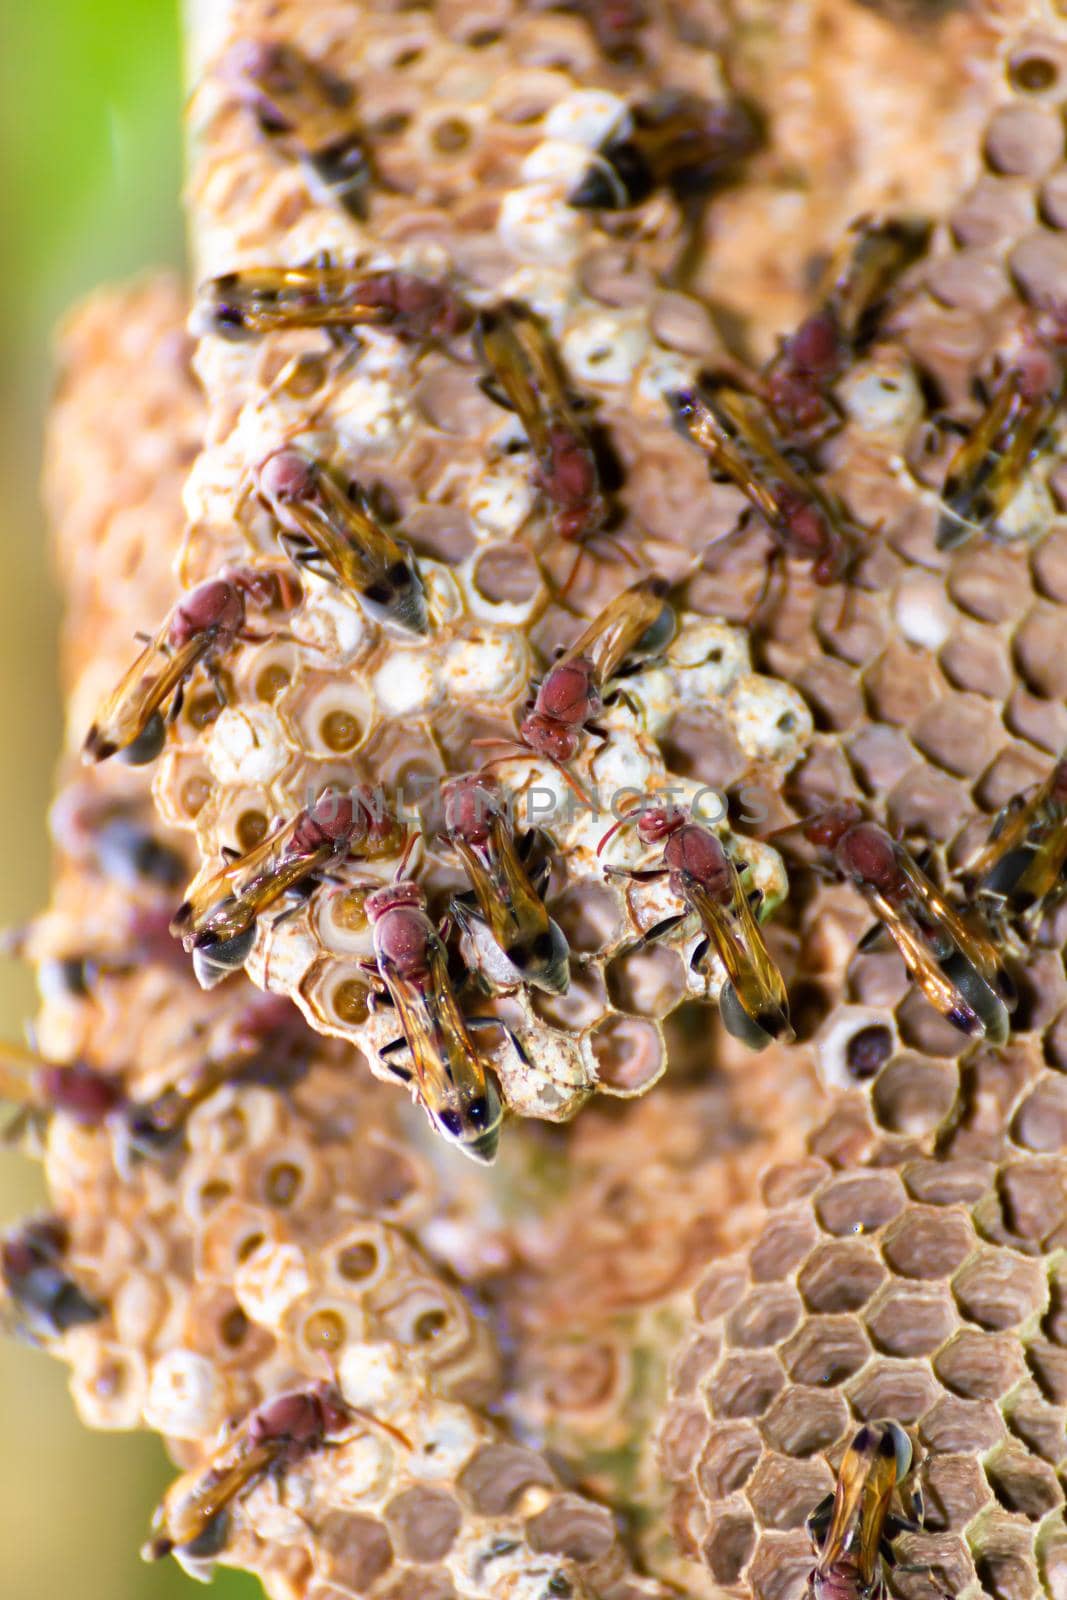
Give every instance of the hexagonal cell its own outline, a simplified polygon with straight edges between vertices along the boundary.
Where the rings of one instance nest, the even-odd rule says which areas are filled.
[[[330,1511],[317,1523],[315,1549],[317,1562],[332,1581],[356,1594],[366,1592],[393,1562],[393,1552],[387,1531],[381,1523],[368,1516]]]
[[[531,1450],[504,1443],[492,1443],[481,1448],[464,1467],[457,1480],[457,1486],[480,1516],[499,1517],[520,1506],[522,1498],[528,1490],[553,1487],[555,1480],[544,1459]]]
[[[1037,1338],[1030,1341],[1026,1350],[1026,1360],[1030,1371],[1042,1394],[1053,1404],[1067,1404],[1067,1350],[1045,1339]]]
[[[800,1460],[766,1452],[747,1486],[746,1497],[752,1506],[762,1527],[784,1531],[802,1527],[811,1510],[833,1489],[835,1479],[823,1460]]]
[[[816,1200],[816,1212],[821,1226],[833,1235],[842,1236],[879,1229],[897,1216],[904,1204],[904,1197],[899,1178],[894,1173],[869,1171],[844,1174],[830,1182]]]
[[[883,1256],[893,1271],[906,1278],[929,1280],[946,1277],[955,1272],[975,1247],[974,1230],[968,1218],[960,1214],[912,1205],[902,1217],[888,1229],[882,1243]]]
[[[664,1474],[671,1481],[680,1481],[690,1475],[708,1437],[709,1427],[707,1413],[702,1403],[695,1402],[686,1408],[674,1407],[669,1413],[659,1435],[659,1448]]]
[[[609,888],[584,880],[580,885],[571,885],[552,901],[552,914],[564,932],[572,949],[581,954],[599,952],[618,938],[623,926],[623,919],[618,898]]]
[[[872,1092],[872,1106],[880,1124],[891,1132],[917,1137],[931,1132],[939,1126],[952,1108],[958,1089],[958,1073],[955,1066],[941,1066],[925,1058],[907,1054],[894,1061],[879,1075]]]
[[[1029,1241],[1048,1241],[1061,1232],[1067,1219],[1067,1185],[1063,1162],[1036,1160],[1012,1162],[1002,1167],[998,1175],[998,1192],[1005,1223],[1021,1239]]]
[[[922,1482],[927,1509],[924,1523],[932,1532],[966,1528],[980,1511],[992,1502],[992,1494],[980,1461],[971,1454],[934,1454],[926,1457],[922,1464]]]
[[[1014,245],[1009,257],[1010,269],[1024,295],[1031,303],[1038,304],[1046,297],[1063,294],[1067,276],[1067,242],[1061,234],[1051,233],[1043,229],[1036,229]]]
[[[798,1287],[811,1311],[831,1314],[858,1310],[867,1302],[886,1276],[886,1270],[880,1259],[869,1246],[857,1242],[836,1241],[820,1244],[804,1263],[798,1278]]]
[[[761,1416],[783,1387],[786,1378],[776,1356],[766,1352],[726,1355],[709,1380],[706,1392],[709,1405],[715,1418],[729,1419]]]
[[[997,700],[1004,700],[1011,690],[1013,679],[1002,641],[994,630],[964,619],[958,619],[955,631],[942,648],[938,658],[943,671],[956,687]]]
[[[896,1031],[891,1018],[876,1009],[850,1005],[839,1005],[830,1014],[819,1030],[816,1042],[818,1067],[821,1081],[830,1089],[845,1088],[874,1079],[897,1049]]]
[[[1008,623],[1021,615],[1031,598],[1027,570],[1009,552],[993,547],[989,542],[975,541],[957,552],[946,578],[950,597],[962,612],[988,623]]]
[[[921,1287],[889,1283],[866,1310],[864,1320],[875,1347],[884,1353],[907,1358],[927,1355],[941,1346],[956,1328],[957,1322],[951,1297],[946,1289],[939,1286]]]
[[[917,986],[909,986],[896,1010],[896,1021],[903,1042],[921,1055],[951,1059],[958,1057],[966,1042],[965,1037],[952,1023],[930,1004]]]
[[[556,995],[540,990],[531,991],[530,998],[533,1010],[540,1019],[565,1032],[577,1034],[601,1020],[607,1007],[607,995],[605,986],[598,970],[591,966],[572,972],[571,983],[566,994]]]
[[[789,1275],[808,1252],[816,1241],[817,1235],[809,1216],[803,1212],[779,1215],[770,1219],[749,1252],[749,1262],[753,1279],[758,1282],[775,1282]]]
[[[902,643],[893,641],[874,665],[866,671],[863,682],[872,718],[881,722],[908,728],[933,704],[939,700],[943,691],[943,682],[933,662]]]
[[[968,1328],[959,1331],[936,1357],[933,1366],[942,1383],[956,1394],[973,1399],[999,1399],[1023,1374],[1023,1355],[1017,1342],[1004,1336],[983,1334]]]
[[[772,1531],[763,1537],[746,1574],[754,1600],[792,1600],[803,1593],[804,1585],[813,1565],[814,1558],[810,1542],[802,1532],[777,1533]]]
[[[1021,1445],[1012,1442],[1002,1445],[985,1463],[986,1475],[999,1503],[1009,1512],[1022,1514],[1032,1521],[1038,1520],[1063,1504],[1064,1494],[1054,1468],[1048,1463],[1037,1459]]]
[[[953,1294],[963,1316],[983,1328],[994,1331],[1016,1327],[1045,1304],[1047,1289],[1046,1275],[1040,1263],[1017,1257],[1006,1251],[986,1249],[965,1264],[952,1280]]]
[[[976,695],[956,693],[945,695],[924,709],[911,728],[911,736],[916,747],[948,772],[960,777],[973,778],[988,764],[1002,741],[985,700]]]
[[[817,1189],[825,1176],[826,1168],[821,1161],[810,1159],[786,1163],[769,1168],[760,1181],[760,1194],[764,1205],[773,1210],[807,1198]]]
[[[763,1447],[758,1430],[750,1422],[731,1422],[715,1425],[696,1466],[696,1478],[702,1494],[710,1502],[721,1501],[743,1488],[759,1458]]]
[[[556,1495],[548,1506],[526,1523],[526,1538],[532,1551],[562,1556],[583,1564],[600,1559],[610,1551],[615,1540],[614,1521],[609,1510],[577,1496],[560,1493]]]
[[[660,745],[667,765],[672,773],[683,778],[692,778],[721,792],[742,780],[747,762],[732,729],[722,711],[687,709],[677,713],[659,736]]]
[[[1063,1409],[1049,1403],[1042,1395],[1036,1381],[1025,1382],[1012,1393],[1006,1404],[1006,1415],[1008,1426],[1013,1436],[1023,1442],[1029,1450],[1054,1466],[1058,1464],[1064,1453],[1067,1434]]]
[[[1012,1119],[1011,1128],[1012,1138],[1023,1147],[1036,1153],[1054,1153],[1067,1149],[1067,1080],[1060,1078],[1046,1078],[1040,1082],[1021,1104]]]
[[[462,1517],[460,1508],[453,1496],[441,1489],[419,1486],[396,1495],[385,1508],[385,1516],[394,1548],[401,1558],[418,1563],[433,1563],[441,1560],[448,1554],[460,1529]]]
[[[686,991],[684,964],[678,952],[663,946],[651,946],[632,955],[617,958],[607,963],[605,973],[608,994],[613,1004],[623,1011],[661,1019],[679,1003]]]
[[[992,1163],[973,1158],[955,1156],[951,1162],[932,1159],[921,1159],[908,1163],[903,1170],[903,1178],[909,1194],[916,1200],[932,1206],[965,1205],[974,1204],[989,1191],[995,1169]]]
[[[592,1030],[589,1042],[597,1067],[598,1086],[605,1092],[622,1096],[636,1095],[645,1092],[662,1074],[666,1065],[666,1055],[661,1035],[654,1024],[639,1017],[615,1014],[607,1017]]]
[[[456,1600],[456,1593],[449,1573],[444,1569],[423,1569],[402,1571],[388,1581],[384,1588],[378,1591],[382,1600]],[[321,1593],[317,1588],[308,1592],[308,1600],[348,1600],[347,1592],[342,1598],[340,1590],[331,1594]]]
[[[730,1585],[737,1581],[750,1558],[756,1541],[756,1533],[751,1514],[741,1506],[727,1508],[714,1516],[701,1548],[703,1559],[717,1582]]]
[[[718,1333],[712,1334],[698,1332],[688,1339],[672,1358],[670,1365],[670,1378],[672,1393],[683,1398],[695,1393],[705,1376],[718,1359],[721,1352],[722,1340]]]
[[[937,1395],[937,1385],[928,1365],[885,1357],[873,1359],[849,1390],[849,1398],[854,1410],[866,1421],[890,1417],[905,1426],[914,1423],[927,1411]]]
[[[987,163],[997,172],[1034,178],[1042,176],[1062,157],[1065,132],[1061,120],[1053,109],[1034,104],[1015,103],[1003,106],[994,115],[986,131],[984,153]]]
[[[788,1456],[803,1457],[828,1450],[844,1433],[850,1421],[848,1406],[842,1394],[835,1390],[797,1386],[784,1390],[763,1418],[763,1434],[771,1446]]]
[[[727,1315],[725,1327],[727,1340],[732,1346],[751,1349],[777,1344],[791,1332],[804,1310],[799,1295],[790,1288],[783,1286],[774,1288],[757,1288],[750,1291],[737,1307]]]
[[[842,1383],[862,1368],[870,1355],[870,1347],[861,1327],[850,1318],[817,1316],[809,1319],[782,1348],[781,1356],[791,1377],[798,1383],[830,1387]]]
[[[713,1322],[727,1313],[742,1297],[748,1284],[748,1273],[744,1263],[737,1261],[725,1261],[714,1264],[700,1281],[694,1293],[696,1315],[701,1322]]]
[[[995,1404],[987,1401],[968,1400],[952,1395],[943,1395],[921,1420],[921,1440],[930,1450],[947,1454],[955,1452],[976,1456],[989,1449],[1004,1436],[1003,1418]]]
[[[1063,613],[1061,607],[1039,602],[1026,615],[1015,634],[1013,641],[1013,653],[1016,664],[1030,690],[1041,698],[1062,699],[1067,692],[1067,665],[1062,648]]]
[[[1028,1524],[998,1508],[986,1511],[968,1531],[976,1571],[983,1589],[996,1600],[1026,1600],[1034,1594],[1034,1574],[1032,1556],[1032,1534]]]

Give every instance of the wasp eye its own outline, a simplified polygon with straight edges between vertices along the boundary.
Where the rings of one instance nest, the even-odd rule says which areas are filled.
[[[910,1439],[903,1429],[893,1421],[887,1425],[889,1434],[892,1440],[896,1463],[897,1481],[901,1482],[910,1470],[913,1457],[913,1447]]]
[[[456,1112],[450,1111],[443,1111],[438,1114],[437,1120],[444,1133],[457,1140],[462,1135],[462,1120]]]
[[[155,712],[147,721],[143,730],[133,741],[118,752],[119,760],[128,765],[133,766],[145,765],[155,760],[162,750],[166,739],[166,723],[159,713]]]
[[[475,1128],[481,1128],[487,1125],[489,1120],[489,1106],[487,1100],[483,1097],[478,1097],[470,1101],[467,1110],[468,1120]]]

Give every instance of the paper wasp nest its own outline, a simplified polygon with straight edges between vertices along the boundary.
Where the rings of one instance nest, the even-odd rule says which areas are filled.
[[[814,1558],[804,1527],[859,1419],[894,1418],[914,1436],[929,1507],[925,1532],[902,1537],[891,1586],[905,1594],[1064,1594],[1065,986],[1056,921],[1011,969],[1019,994],[1007,1045],[973,1044],[920,997],[895,953],[856,951],[871,914],[856,892],[820,878],[809,852],[753,839],[843,798],[929,851],[942,880],[983,841],[992,813],[1046,772],[1066,741],[1067,558],[1055,449],[1042,449],[996,531],[938,550],[938,491],[953,442],[932,407],[966,427],[979,409],[971,388],[1031,312],[1062,300],[1067,29],[1041,6],[735,5],[294,4],[209,5],[195,18],[190,209],[197,278],[334,258],[448,283],[477,311],[518,299],[538,313],[615,459],[611,521],[585,548],[558,537],[518,421],[480,392],[481,359],[467,329],[427,345],[364,326],[357,350],[332,349],[320,329],[223,340],[169,283],[96,299],[69,324],[50,440],[50,495],[69,610],[65,647],[71,755],[136,647],[193,585],[247,564],[287,578],[291,603],[220,663],[226,708],[197,674],[154,767],[66,765],[53,820],[57,859],[54,899],[27,939],[42,976],[41,1052],[52,1062],[85,1061],[137,1104],[271,1044],[196,1100],[182,1141],[146,1160],[120,1115],[92,1127],[57,1109],[40,1136],[67,1271],[99,1312],[54,1339],[87,1423],[159,1430],[183,1471],[200,1472],[232,1428],[279,1395],[330,1381],[369,1421],[286,1466],[284,1497],[267,1474],[233,1504],[222,1560],[251,1568],[283,1600],[603,1597],[801,1594]],[[549,902],[577,958],[565,998],[512,990],[501,1005],[530,1061],[503,1046],[489,1058],[511,1111],[495,1169],[477,1169],[436,1138],[378,1053],[397,1022],[367,1008],[365,878],[390,878],[395,857],[320,889],[285,922],[262,918],[246,971],[204,990],[166,927],[185,889],[334,783],[437,780],[479,765],[472,738],[513,736],[533,679],[638,570],[676,584],[678,632],[662,656],[635,673],[571,768],[585,786],[723,790],[759,817],[731,825],[763,900],[798,1039],[752,1055],[725,1032],[681,938],[622,957],[624,943],[665,913],[659,887],[606,879],[595,851],[612,818],[563,815],[567,785],[550,763],[509,760],[493,769],[508,787],[550,790],[558,857]],[[775,566],[759,523],[732,533],[745,502],[674,429],[664,397],[709,371],[765,360],[812,306],[817,270],[859,215],[914,214],[935,225],[873,342],[836,384],[840,425],[821,449],[820,473],[856,528],[845,584],[816,585],[810,561]],[[257,491],[262,463],[284,446],[344,468],[390,509],[423,570],[432,630],[417,638],[379,627],[334,583],[289,563]],[[763,137],[701,212],[664,189],[618,212],[574,208],[566,199],[641,102],[664,90],[754,101]],[[334,204],[235,88],[234,48],[292,46],[352,86],[369,161],[362,220]],[[411,866],[440,904],[459,877],[429,839]],[[635,831],[622,831],[610,860],[646,863]]]

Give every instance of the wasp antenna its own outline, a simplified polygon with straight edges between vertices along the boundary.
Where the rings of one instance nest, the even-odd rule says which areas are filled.
[[[394,874],[394,882],[401,882],[405,875],[407,866],[418,839],[418,832],[412,831],[407,837],[398,865]]]
[[[627,814],[616,821],[604,834],[598,844],[596,854],[599,859],[608,842],[621,830],[634,821],[634,816]]]

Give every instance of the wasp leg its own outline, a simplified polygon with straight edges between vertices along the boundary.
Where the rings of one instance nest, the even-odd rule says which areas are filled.
[[[623,877],[635,882],[652,882],[667,876],[669,869],[661,868],[633,869],[615,866],[607,866],[604,870],[606,876]]]
[[[689,912],[682,912],[668,917],[655,924],[637,939],[615,951],[614,958],[626,957],[639,952],[652,943],[668,935],[687,920]]]
[[[496,379],[489,375],[484,375],[478,381],[478,386],[482,391],[493,403],[506,410],[511,411],[515,409],[511,401],[499,385]]]
[[[816,1505],[805,1521],[805,1530],[815,1547],[820,1549],[829,1529],[835,1496],[831,1493]]]
[[[515,1031],[501,1019],[496,1017],[483,1017],[476,1016],[464,1018],[468,1027],[476,1029],[491,1026],[496,1027],[507,1036],[520,1060],[527,1067],[533,1066],[529,1056]]]
[[[408,1044],[407,1040],[401,1037],[382,1047],[378,1052],[379,1059],[388,1066],[391,1073],[401,1081],[405,1083],[411,1083],[414,1074],[410,1069],[391,1062],[388,1058],[400,1050],[407,1048]]]

